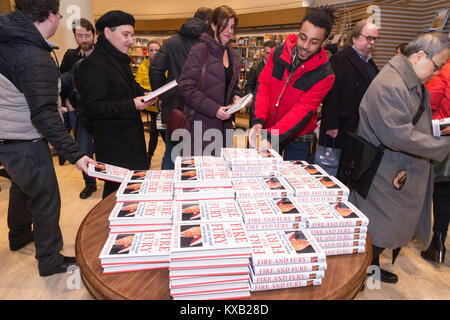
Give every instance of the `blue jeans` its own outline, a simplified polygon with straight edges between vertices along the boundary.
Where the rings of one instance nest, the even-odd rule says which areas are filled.
[[[311,143],[309,142],[295,142],[297,143],[292,143],[288,145],[284,148],[284,157],[283,157],[285,161],[298,160],[303,160],[308,161],[311,147]]]
[[[171,158],[171,154],[173,147],[170,138],[169,134],[166,131],[165,138],[165,151],[162,160],[161,169],[164,170],[173,170],[174,168],[174,163]]]

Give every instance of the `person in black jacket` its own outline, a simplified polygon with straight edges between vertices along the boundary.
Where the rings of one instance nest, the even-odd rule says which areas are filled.
[[[148,170],[149,166],[143,124],[141,119],[140,110],[154,104],[156,99],[149,100],[147,104],[143,102],[144,89],[135,80],[130,67],[130,59],[128,51],[133,42],[134,26],[135,20],[133,16],[123,11],[109,11],[97,20],[96,29],[99,35],[92,54],[82,61],[79,67],[74,73],[75,82],[81,97],[80,105],[84,108],[84,112],[87,118],[94,120],[94,146],[97,160],[106,163],[132,170]],[[116,191],[121,184],[105,180],[103,198]]]
[[[43,276],[66,272],[69,266],[76,263],[75,258],[63,256],[60,252],[64,246],[59,223],[61,200],[48,141],[61,154],[79,169],[87,172],[88,162],[96,163],[89,159],[67,132],[59,115],[57,102],[59,70],[51,56],[52,44],[46,40],[54,34],[59,24],[59,0],[15,0],[16,11],[0,17],[0,159],[11,178],[10,196],[8,212],[9,241],[11,250],[18,250],[34,240],[39,273]]]
[[[76,140],[87,153],[89,157],[93,158],[93,140],[91,132],[93,129],[85,117],[82,113],[82,108],[76,104],[79,103],[71,93],[73,90],[72,71],[75,64],[92,53],[94,45],[95,31],[95,27],[86,19],[82,18],[73,21],[72,26],[72,31],[79,48],[73,49],[68,49],[63,57],[60,68],[61,76],[62,79],[66,78],[67,86],[62,85],[61,98],[68,111],[64,114],[69,120],[70,124],[73,128],[74,135]],[[95,178],[89,176],[83,172],[83,178],[85,183],[85,187],[81,192],[79,196],[82,200],[91,196],[93,192],[97,190]]]
[[[155,57],[151,62],[149,72],[150,83],[153,90],[157,89],[174,79],[178,80],[190,49],[197,43],[200,35],[207,30],[207,21],[212,10],[209,8],[200,7],[196,12],[193,18],[188,19],[182,26],[176,35],[165,41]],[[159,96],[162,105],[161,114],[161,123],[167,124],[170,113],[173,109],[181,107],[183,103],[176,87],[166,93]],[[162,160],[162,164],[161,168],[165,170],[171,170],[175,167],[171,157],[172,145],[170,139],[166,134],[165,145],[165,152]]]
[[[275,41],[270,40],[265,42],[262,55],[263,56],[261,61],[250,69],[249,73],[244,89],[245,95],[250,93],[255,94],[257,81],[267,61],[268,56],[269,56],[272,49],[277,46]],[[250,129],[254,124],[255,102],[255,98],[253,98],[250,108],[250,114],[249,123]]]

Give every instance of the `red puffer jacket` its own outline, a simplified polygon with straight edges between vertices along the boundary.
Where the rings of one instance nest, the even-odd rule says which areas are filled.
[[[426,86],[430,93],[430,104],[432,111],[433,119],[441,119],[450,117],[450,58],[441,71],[428,82]]]
[[[255,123],[261,123],[271,136],[278,135],[280,143],[292,138],[310,133],[317,127],[317,111],[322,101],[334,84],[335,77],[331,65],[327,62],[327,58],[323,48],[316,54],[301,65],[291,74],[289,70],[291,66],[292,51],[296,45],[298,35],[289,35],[286,39],[284,44],[272,50],[267,63],[258,80],[255,107]]]

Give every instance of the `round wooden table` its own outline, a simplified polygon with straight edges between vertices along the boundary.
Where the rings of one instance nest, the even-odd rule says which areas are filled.
[[[97,299],[128,299],[151,300],[165,300],[170,299],[168,269],[141,271],[112,274],[104,274],[98,257],[108,236],[109,228],[108,217],[115,204],[115,192],[99,203],[90,211],[81,224],[77,234],[75,247],[76,257],[81,273],[83,281],[90,293]],[[331,299],[352,299],[359,291],[366,277],[366,271],[372,259],[372,248],[370,240],[367,236],[365,253],[327,257],[327,267],[323,281],[320,286],[314,286],[255,292],[251,292],[251,299],[264,300],[308,300]]]

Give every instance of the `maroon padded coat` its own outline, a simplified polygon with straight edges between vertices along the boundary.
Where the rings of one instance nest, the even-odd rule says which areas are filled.
[[[192,108],[195,112],[193,117],[194,121],[201,121],[202,125],[202,137],[194,136],[192,128],[191,133],[191,146],[193,146],[193,141],[203,141],[202,146],[202,151],[212,142],[203,140],[203,134],[207,129],[215,128],[223,131],[232,128],[232,123],[231,118],[225,121],[215,118],[219,107],[230,104],[235,95],[240,95],[239,82],[238,80],[241,66],[241,58],[233,48],[219,44],[215,39],[203,32],[199,39],[200,40],[191,50],[187,58],[178,82],[178,90],[185,103],[185,113],[189,112]],[[229,84],[227,96],[225,98],[225,70],[223,64],[223,56],[226,49],[233,69],[233,74]],[[206,61],[206,71],[203,79],[201,88],[199,88],[199,84],[202,68],[206,53],[206,47],[208,47],[208,55]],[[197,149],[195,155],[200,155]]]

